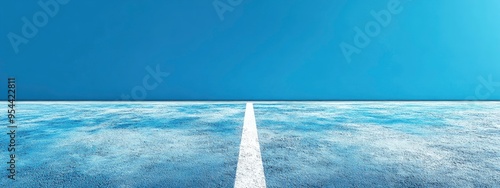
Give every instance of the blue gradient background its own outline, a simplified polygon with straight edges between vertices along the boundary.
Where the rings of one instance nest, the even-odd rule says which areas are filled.
[[[120,100],[123,94],[130,94],[132,88],[142,84],[142,79],[147,73],[144,67],[160,65],[160,69],[171,74],[153,90],[147,91],[146,100],[461,100],[475,95],[476,89],[481,83],[478,78],[491,76],[494,81],[500,81],[500,24],[498,24],[500,1],[494,0],[472,1],[468,0],[414,1],[401,0],[402,12],[393,16],[392,22],[380,32],[360,54],[354,54],[350,63],[346,61],[339,47],[340,42],[353,43],[354,27],[364,27],[366,23],[374,20],[369,11],[386,9],[388,1],[343,0],[287,1],[283,0],[267,1],[245,0],[232,11],[224,13],[224,20],[219,19],[211,1],[150,1],[144,2],[129,0],[108,2],[71,0],[67,5],[62,5],[57,15],[48,22],[29,43],[19,47],[19,54],[15,53],[7,37],[9,31],[20,35],[23,16],[31,18],[34,13],[41,10],[36,1],[3,1],[0,8],[0,80],[11,76],[16,77],[18,86],[18,100]],[[486,90],[480,91],[491,95],[482,99],[500,100],[500,86],[491,91]],[[6,92],[6,87],[1,87],[2,92]]]

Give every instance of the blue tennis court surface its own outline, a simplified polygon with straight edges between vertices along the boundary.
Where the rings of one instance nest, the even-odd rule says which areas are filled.
[[[203,103],[121,103],[77,102],[42,103],[38,102],[23,103],[19,102],[18,107],[19,155],[18,178],[13,186],[18,187],[181,187],[232,187],[234,183],[245,103],[207,104]],[[1,178],[2,183],[12,184],[8,178]],[[2,150],[2,156],[7,156],[6,151]]]
[[[492,103],[424,102],[349,102],[283,103],[257,103],[255,107],[264,167],[268,187],[488,187],[500,185],[500,103]]]
[[[242,173],[241,177],[251,177],[253,167],[237,167],[240,159],[262,160],[266,187],[494,187],[500,185],[500,102],[479,102],[475,103],[457,102],[253,102],[255,118],[245,117],[247,102],[19,102],[17,106],[18,142],[16,182],[12,182],[5,177],[0,180],[1,184],[10,187],[234,187],[237,171]],[[243,137],[251,146],[242,145],[244,117],[255,121],[258,134]],[[2,159],[9,154],[5,150],[1,150]],[[8,145],[5,139],[0,139],[0,145]],[[244,150],[249,152],[243,156],[238,153]]]

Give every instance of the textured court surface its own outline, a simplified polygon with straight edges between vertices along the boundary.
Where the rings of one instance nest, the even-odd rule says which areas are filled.
[[[500,187],[500,103],[480,103],[474,106],[467,103],[441,102],[338,102],[336,103],[279,103],[255,104],[255,109],[264,165],[268,187],[438,187]]]
[[[453,102],[254,102],[253,106],[266,187],[481,187],[496,187],[500,185],[500,102],[467,103]],[[17,106],[18,136],[18,176],[15,184],[6,178],[4,170],[0,183],[11,187],[234,187],[241,148],[246,102],[27,102],[19,102]],[[5,160],[8,154],[5,149],[1,151],[1,159]],[[0,145],[6,146],[8,140],[0,138]]]

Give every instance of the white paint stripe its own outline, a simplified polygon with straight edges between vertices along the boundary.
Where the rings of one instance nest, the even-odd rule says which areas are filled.
[[[265,188],[266,186],[265,178],[262,161],[255,119],[253,107],[253,103],[247,103],[246,108],[240,148],[235,183],[234,188],[253,187],[261,187]]]

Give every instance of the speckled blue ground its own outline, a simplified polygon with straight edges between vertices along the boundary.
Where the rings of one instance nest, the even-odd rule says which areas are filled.
[[[255,114],[258,127],[264,167],[268,187],[500,187],[500,103],[478,103],[474,104],[453,102],[341,102],[321,103],[263,103],[255,106]]]
[[[0,180],[0,184],[7,184],[11,187],[162,187],[167,186],[172,187],[232,187],[234,183],[245,103],[212,104],[208,103],[115,103],[82,102],[72,103],[25,103],[19,102],[17,106],[19,133],[19,152],[18,180],[14,185],[5,177]],[[1,146],[6,146],[6,137],[1,136]],[[2,162],[7,155],[6,150],[1,150]],[[3,170],[2,177],[7,175]]]
[[[266,179],[267,187],[480,187],[500,187],[500,102],[473,103],[443,102],[255,102],[254,106]],[[245,102],[128,102],[18,102],[17,106],[18,136],[18,179],[14,184],[6,178],[6,169],[2,173],[0,184],[10,187],[232,187],[234,182],[245,107]],[[5,148],[8,140],[6,135],[0,137],[0,145]],[[7,150],[3,148],[0,159],[6,162]]]

